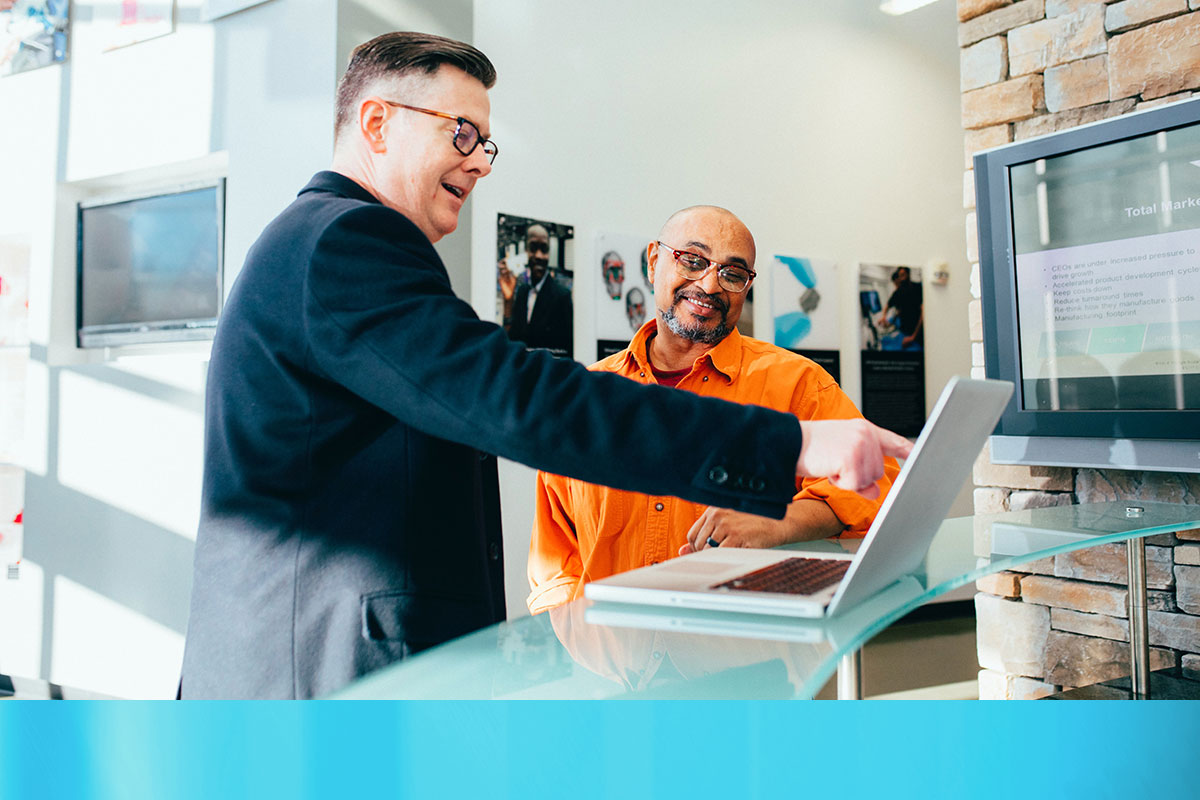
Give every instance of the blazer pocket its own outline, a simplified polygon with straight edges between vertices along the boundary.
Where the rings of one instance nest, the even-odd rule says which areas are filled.
[[[444,642],[486,626],[490,622],[483,602],[448,596],[419,594],[406,592],[377,592],[361,596],[361,609],[362,637],[370,641],[384,643],[404,643],[411,652]]]

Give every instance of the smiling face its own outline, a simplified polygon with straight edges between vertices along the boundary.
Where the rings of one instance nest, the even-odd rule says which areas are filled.
[[[491,172],[489,158],[479,146],[468,156],[462,155],[453,145],[456,121],[383,104],[383,118],[378,130],[380,141],[371,143],[374,156],[374,192],[384,204],[405,215],[434,243],[455,230],[463,203],[477,181]],[[490,105],[484,84],[455,67],[443,64],[432,76],[408,76],[387,87],[380,85],[375,93],[379,98],[443,112],[467,119],[478,127],[483,138],[490,138]]]
[[[549,263],[549,233],[543,225],[533,224],[527,229],[525,238],[527,259],[527,265],[530,275],[530,281],[535,287],[539,284],[546,273]]]
[[[693,281],[679,276],[672,251],[661,245],[652,245],[649,249],[648,270],[654,292],[659,335],[672,335],[694,342],[716,345],[732,331],[742,312],[747,292],[729,292],[718,284],[717,270],[713,269],[699,280]],[[752,270],[756,252],[753,238],[743,223],[729,211],[713,207],[698,207],[679,212],[670,219],[659,234],[660,240],[674,249],[691,252],[718,263],[740,265]]]

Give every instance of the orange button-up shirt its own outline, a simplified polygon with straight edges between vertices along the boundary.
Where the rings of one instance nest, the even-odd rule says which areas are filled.
[[[536,507],[528,570],[532,591],[527,602],[534,614],[581,597],[584,583],[675,557],[690,528],[708,506],[667,496],[652,496],[595,485],[571,478],[538,472],[536,488]],[[793,413],[801,420],[861,418],[860,412],[826,371],[809,359],[770,344],[741,336],[736,330],[694,362],[691,370],[676,387],[699,394]],[[894,459],[888,458],[878,500],[869,500],[856,493],[836,488],[825,479],[806,478],[797,484],[795,499],[823,499],[846,528],[842,536],[864,536],[899,468]],[[655,382],[647,354],[647,343],[656,331],[656,320],[650,320],[639,330],[628,348],[593,365],[592,370],[613,372],[643,383]],[[680,440],[675,446],[685,450],[690,443]]]

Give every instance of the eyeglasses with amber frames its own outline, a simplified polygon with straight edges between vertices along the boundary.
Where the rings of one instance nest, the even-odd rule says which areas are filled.
[[[498,152],[498,147],[493,141],[483,138],[477,126],[465,118],[442,112],[391,101],[384,100],[388,105],[418,112],[454,121],[457,125],[453,135],[453,145],[463,156],[469,156],[477,147],[482,145],[484,153],[489,157],[489,163],[493,163]]]
[[[749,268],[736,264],[723,264],[712,261],[698,254],[672,248],[659,240],[656,244],[665,248],[671,253],[675,261],[678,276],[690,281],[697,281],[703,278],[713,269],[717,270],[718,284],[725,290],[736,293],[745,291],[757,273]]]

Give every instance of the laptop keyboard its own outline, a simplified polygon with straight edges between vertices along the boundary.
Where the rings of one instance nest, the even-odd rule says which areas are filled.
[[[851,561],[836,559],[820,559],[796,557],[787,559],[716,585],[711,588],[803,595],[810,595],[839,582],[848,570]]]

